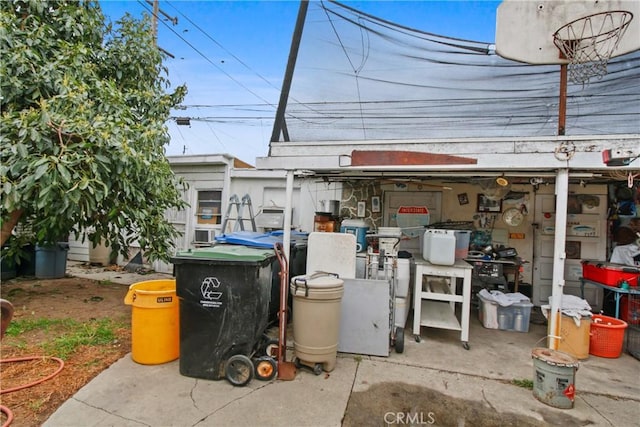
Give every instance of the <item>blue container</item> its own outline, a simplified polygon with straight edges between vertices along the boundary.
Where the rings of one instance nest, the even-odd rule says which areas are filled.
[[[69,244],[65,242],[58,242],[58,243],[44,246],[36,245],[35,256],[35,277],[39,279],[53,279],[65,277],[66,270],[67,256],[69,248]]]
[[[367,245],[366,234],[369,228],[364,220],[347,219],[342,222],[340,230],[343,233],[347,233],[356,235],[356,251],[359,252],[365,251],[367,249]]]

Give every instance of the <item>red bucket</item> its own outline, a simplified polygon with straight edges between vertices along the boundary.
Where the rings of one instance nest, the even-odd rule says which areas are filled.
[[[589,354],[600,357],[611,358],[619,358],[622,352],[625,332],[628,325],[625,321],[607,316],[593,314],[590,330],[590,341]]]

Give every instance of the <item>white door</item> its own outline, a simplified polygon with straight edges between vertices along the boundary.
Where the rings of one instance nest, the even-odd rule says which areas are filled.
[[[423,206],[427,208],[429,213],[429,224],[440,222],[442,215],[442,192],[426,191],[386,191],[384,194],[384,227],[398,227],[397,218],[398,210],[401,206],[408,207],[412,206],[419,207]],[[400,245],[400,249],[413,251],[420,249],[420,240],[417,233],[412,233],[408,236],[405,232]]]
[[[565,281],[564,294],[581,296],[579,279],[582,275],[582,259],[600,260],[604,261],[606,257],[606,196],[589,194],[582,195],[570,194],[567,221],[566,245],[565,250],[566,256],[564,277]],[[555,229],[555,196],[551,194],[538,194],[535,201],[534,222],[537,226],[534,243],[533,272],[533,302],[536,306],[548,304],[552,291],[553,257]],[[602,309],[602,289],[587,285],[584,297],[595,311]]]

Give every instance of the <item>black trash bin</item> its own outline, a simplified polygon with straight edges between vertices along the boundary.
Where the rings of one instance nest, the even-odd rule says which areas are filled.
[[[234,385],[245,385],[251,378],[235,378],[239,365],[251,365],[251,358],[264,341],[264,335],[268,322],[268,314],[271,292],[272,266],[276,253],[272,250],[225,244],[206,248],[179,252],[171,260],[175,267],[176,293],[179,299],[180,325],[180,373],[185,376],[214,380],[226,378]],[[235,361],[230,367],[229,359]]]

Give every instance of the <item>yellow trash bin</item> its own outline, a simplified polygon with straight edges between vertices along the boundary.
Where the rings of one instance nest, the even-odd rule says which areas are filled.
[[[140,282],[131,285],[124,301],[128,305],[132,305],[132,317],[131,321],[132,333],[132,359],[136,362],[142,364],[161,364],[177,359],[179,355],[179,303],[176,294],[176,282],[174,278],[170,280],[152,280]]]

